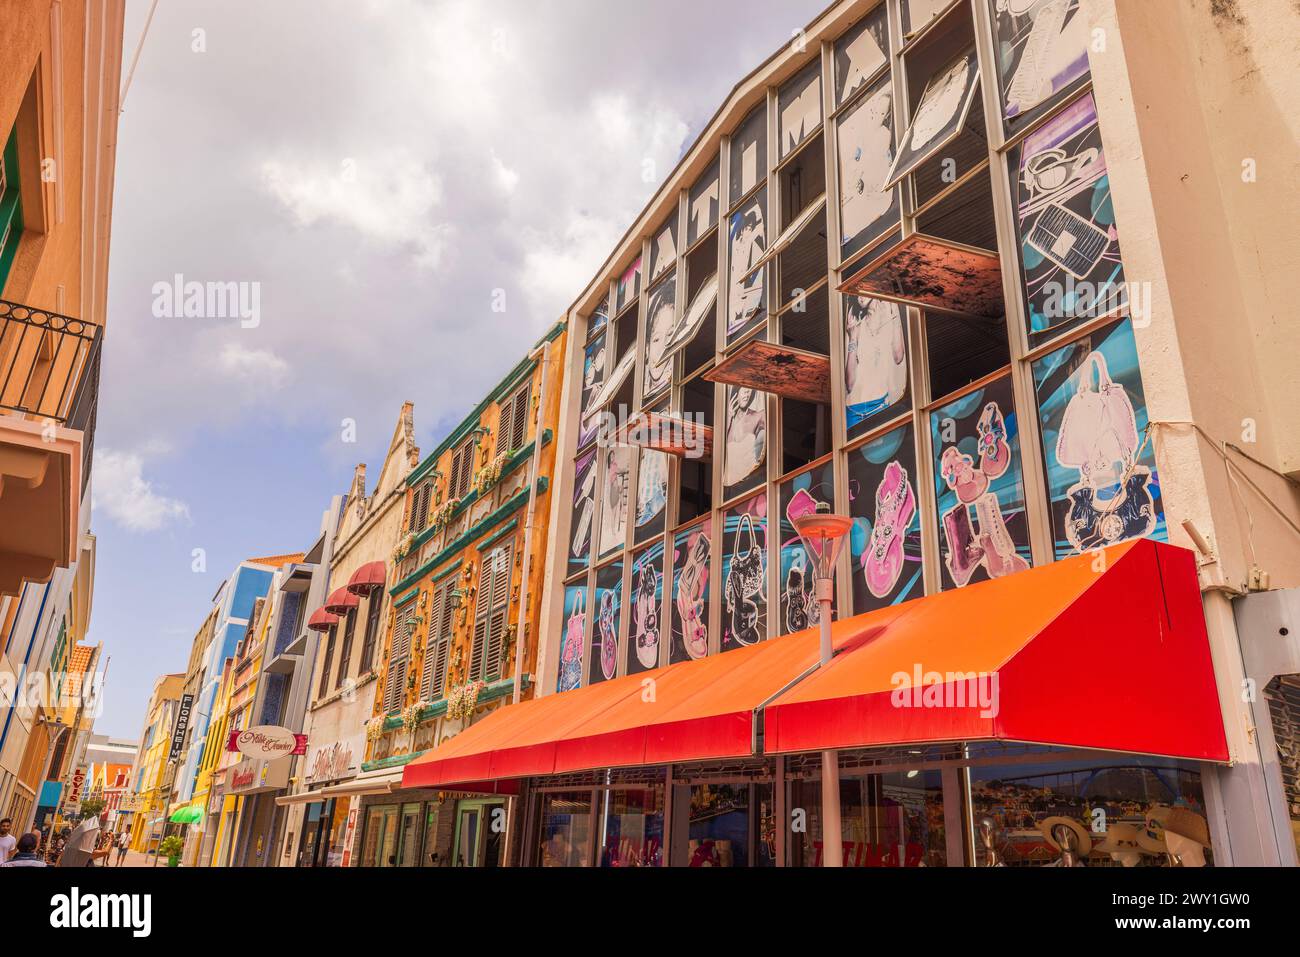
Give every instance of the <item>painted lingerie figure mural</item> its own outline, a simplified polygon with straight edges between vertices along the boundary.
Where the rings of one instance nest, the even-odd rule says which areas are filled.
[[[766,458],[766,394],[751,388],[728,386],[726,391],[725,442],[723,465],[723,481],[728,497],[761,483],[763,477],[762,468]]]
[[[851,433],[859,424],[891,408],[905,397],[907,384],[906,343],[901,309],[896,303],[859,296],[845,298],[845,375],[847,426]]]

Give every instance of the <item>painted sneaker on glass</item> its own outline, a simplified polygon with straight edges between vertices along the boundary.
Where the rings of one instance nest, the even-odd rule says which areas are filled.
[[[615,592],[611,591],[602,592],[598,614],[598,623],[600,635],[600,658],[603,676],[607,680],[615,677],[617,666],[617,624],[615,620],[614,605]]]
[[[865,579],[872,595],[880,599],[888,596],[895,586],[901,574],[904,562],[904,537],[915,512],[915,497],[905,469],[896,461],[890,461],[885,469],[884,476],[877,489],[875,519],[867,548],[862,558]]]

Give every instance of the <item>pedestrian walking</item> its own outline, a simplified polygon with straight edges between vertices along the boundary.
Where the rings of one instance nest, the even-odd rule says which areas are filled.
[[[124,830],[119,834],[116,844],[117,852],[116,861],[116,865],[120,867],[125,859],[130,844],[129,833]]]
[[[11,832],[12,826],[12,819],[7,817],[0,820],[0,865],[6,862],[14,855],[17,840]]]
[[[0,867],[47,867],[46,863],[37,852],[40,837],[34,833],[27,833],[16,840],[16,853],[7,861],[0,863]]]

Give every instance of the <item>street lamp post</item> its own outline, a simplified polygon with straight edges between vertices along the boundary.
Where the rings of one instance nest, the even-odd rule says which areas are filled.
[[[820,667],[827,667],[832,658],[831,622],[835,565],[846,534],[852,526],[852,519],[846,516],[832,514],[828,503],[818,503],[816,510],[793,520],[794,526],[812,563],[819,611],[820,639]],[[823,867],[843,867],[843,852],[837,751],[825,749],[822,753],[822,807]]]

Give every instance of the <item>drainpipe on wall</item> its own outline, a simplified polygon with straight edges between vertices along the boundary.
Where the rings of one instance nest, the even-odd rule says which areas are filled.
[[[514,681],[512,704],[518,704],[521,698],[524,655],[524,638],[532,561],[531,544],[536,517],[538,472],[540,467],[542,433],[550,383],[549,371],[552,360],[548,357],[549,341],[545,339],[528,357],[534,360],[541,358],[542,370],[538,404],[538,416],[533,457],[530,465],[529,498],[524,537],[524,558],[519,607],[516,626]]]

